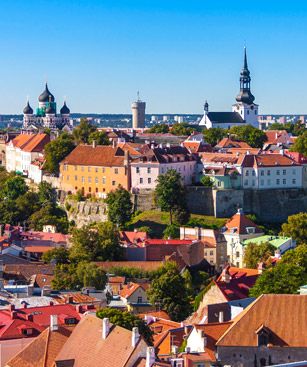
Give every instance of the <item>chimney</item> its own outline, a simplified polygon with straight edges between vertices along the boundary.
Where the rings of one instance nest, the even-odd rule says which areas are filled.
[[[28,314],[27,316],[27,320],[33,322],[33,314]]]
[[[95,148],[96,148],[96,141],[94,139],[92,142],[92,147]]]
[[[146,356],[146,362],[145,367],[152,367],[152,366],[155,362],[155,351],[154,347],[147,347]]]
[[[9,307],[10,312],[11,311],[14,311],[15,309],[15,305],[11,304]]]
[[[109,320],[108,318],[104,318],[102,321],[102,339],[106,339],[109,333],[110,329],[110,325]]]
[[[219,323],[223,323],[224,321],[224,313],[225,312],[221,311],[219,313]]]
[[[66,303],[71,304],[73,303],[73,296],[69,296],[66,300]]]
[[[137,327],[133,327],[132,332],[132,347],[135,348],[140,338],[140,335]]]
[[[57,331],[58,329],[58,315],[50,315],[50,330],[53,331]]]
[[[49,303],[50,306],[53,306],[54,304],[53,300],[52,302],[51,300]]]
[[[12,311],[11,314],[11,319],[17,319],[17,311]]]

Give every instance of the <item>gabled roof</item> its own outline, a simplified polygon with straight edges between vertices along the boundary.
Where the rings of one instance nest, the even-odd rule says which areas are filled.
[[[53,367],[55,359],[57,355],[71,334],[74,326],[59,326],[58,331],[51,331],[49,327],[45,330],[38,336],[29,344],[16,355],[7,362],[6,367]]]
[[[98,366],[102,364],[109,367],[123,367],[132,364],[133,358],[141,357],[141,350],[146,351],[147,345],[141,337],[135,349],[132,345],[132,333],[131,331],[119,326],[110,325],[110,331],[106,339],[102,339],[102,320],[93,315],[86,315],[75,328],[72,334],[56,358],[57,362],[70,360],[74,360],[74,365],[77,366],[87,367]],[[138,355],[135,354],[136,348],[138,348]]]
[[[50,138],[49,135],[45,134],[21,134],[12,140],[12,142],[13,146],[27,152],[42,152],[43,150],[45,145],[50,142]]]
[[[247,154],[247,156],[246,154],[242,163],[242,167],[249,168],[273,167],[277,167],[280,166],[284,167],[289,166],[300,166],[300,164],[295,162],[295,161],[288,157],[282,154],[261,154],[255,155]]]
[[[148,236],[146,232],[132,231],[121,231],[120,234],[120,240],[128,244],[131,243],[139,242],[143,241],[148,238]]]
[[[103,146],[99,145],[95,147],[91,145],[79,145],[66,157],[65,157],[61,164],[75,165],[96,166],[104,166],[108,167],[117,166],[124,166],[124,156],[116,155],[117,149],[110,146]]]
[[[252,227],[255,228],[255,233],[263,233],[261,229],[251,220],[246,216],[243,213],[241,209],[239,209],[237,213],[230,218],[226,223],[225,225],[227,229],[225,233],[229,234],[232,233],[239,235],[244,235],[248,234],[247,229],[248,227]]]
[[[242,148],[247,149],[251,148],[250,145],[243,141],[237,141],[232,139],[228,137],[226,137],[219,141],[215,148]]]
[[[306,316],[307,304],[307,295],[270,294],[264,294],[257,299],[235,318],[232,325],[219,340],[216,344],[220,347],[227,346],[244,347],[258,347],[257,332],[262,324],[269,332],[269,344],[273,346],[307,348],[307,320]]]
[[[136,290],[141,289],[145,292],[145,290],[142,286],[142,284],[134,283],[135,282],[131,282],[123,286],[122,288],[119,292],[119,295],[123,298],[124,298],[128,299]]]
[[[225,124],[244,123],[245,123],[245,120],[243,120],[240,114],[236,112],[208,112],[207,115],[208,119],[213,123]]]

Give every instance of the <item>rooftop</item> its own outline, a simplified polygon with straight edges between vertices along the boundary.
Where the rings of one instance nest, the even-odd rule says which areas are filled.
[[[291,237],[276,236],[264,235],[251,239],[246,240],[242,243],[245,245],[249,245],[247,244],[252,243],[260,244],[265,242],[269,242],[272,245],[277,249],[282,246],[286,242],[291,240]]]

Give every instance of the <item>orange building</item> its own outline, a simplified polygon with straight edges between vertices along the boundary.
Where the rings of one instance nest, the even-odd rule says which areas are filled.
[[[129,152],[118,147],[106,146],[98,146],[94,145],[78,145],[60,164],[60,177],[61,189],[67,192],[75,193],[80,189],[84,195],[93,194],[99,197],[105,197],[110,191],[114,190],[120,185],[130,191],[130,177]]]

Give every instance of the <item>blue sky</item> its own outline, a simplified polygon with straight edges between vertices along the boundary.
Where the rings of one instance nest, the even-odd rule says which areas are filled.
[[[238,80],[243,58],[243,48],[246,43],[252,79],[252,91],[260,108],[260,113],[307,113],[307,1],[259,0],[255,1],[219,0],[132,0],[26,0],[0,0],[0,113],[21,113],[28,94],[32,107],[36,107],[38,97],[46,79],[59,105],[67,95],[67,102],[73,112],[129,113],[131,100],[135,99],[137,90],[147,103],[147,113],[202,113],[202,104],[206,98],[212,111],[229,111],[239,88]]]

